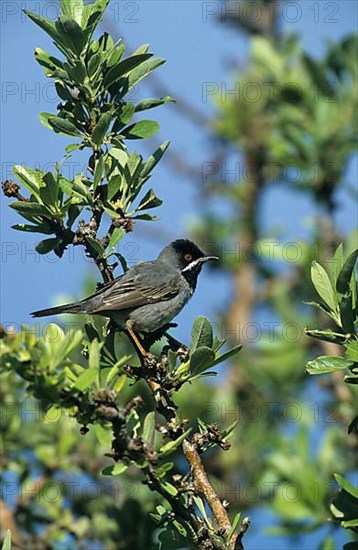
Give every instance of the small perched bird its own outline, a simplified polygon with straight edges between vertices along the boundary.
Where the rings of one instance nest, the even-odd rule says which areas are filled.
[[[195,291],[198,276],[204,263],[209,260],[218,259],[214,256],[206,256],[192,241],[181,239],[171,243],[163,249],[156,260],[140,263],[133,267],[113,281],[105,285],[92,295],[85,299],[78,302],[33,312],[32,317],[39,317],[64,313],[81,314],[96,314],[108,317],[118,326],[126,331],[142,355],[147,354],[136,333],[152,333],[168,325],[172,320],[184,307]]]

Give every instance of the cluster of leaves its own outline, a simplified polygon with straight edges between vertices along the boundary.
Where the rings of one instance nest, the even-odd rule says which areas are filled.
[[[344,353],[340,355],[330,355],[320,356],[308,362],[306,369],[309,374],[323,374],[335,372],[346,373],[343,380],[354,387],[358,382],[358,289],[355,268],[358,256],[358,249],[354,251],[344,260],[344,253],[343,244],[340,244],[334,254],[332,268],[329,273],[317,262],[313,263],[311,271],[311,278],[317,293],[323,301],[319,303],[313,302],[309,304],[318,308],[333,321],[336,326],[335,330],[306,329],[306,333],[314,338],[335,344],[344,349]],[[334,516],[343,527],[358,531],[358,491],[346,479],[339,474],[335,474],[336,480],[342,487],[331,504],[331,510]],[[358,416],[354,417],[348,428],[348,434],[357,433],[358,421]]]
[[[320,200],[328,200],[338,183],[345,167],[348,155],[354,151],[356,140],[356,128],[350,123],[356,114],[357,70],[355,59],[357,35],[346,36],[340,43],[330,43],[325,56],[318,60],[303,51],[296,36],[288,35],[280,40],[279,44],[266,37],[256,36],[253,41],[251,64],[247,71],[237,76],[237,97],[218,97],[217,102],[221,113],[216,125],[218,134],[226,139],[234,140],[247,150],[262,148],[267,154],[262,159],[265,180],[284,179],[296,188],[312,190]],[[288,164],[303,172],[300,177],[291,176],[285,169]],[[250,125],[255,119],[255,129]]]
[[[160,503],[161,499],[142,484],[140,475],[133,466],[122,478],[102,476],[100,471],[114,462],[104,454],[110,449],[111,433],[99,423],[93,425],[85,436],[79,435],[79,426],[70,409],[50,408],[32,396],[28,388],[29,383],[14,371],[8,370],[1,374],[1,450],[2,462],[0,503],[1,507],[2,529],[10,528],[13,548],[22,547],[45,549],[49,545],[53,548],[102,547],[111,550],[144,547],[144,541],[152,540],[156,526],[148,516],[148,511]],[[121,399],[132,399],[125,386],[121,393]],[[9,517],[15,518],[11,524]],[[8,344],[3,340],[4,348]]]
[[[186,540],[196,544],[200,539],[183,512],[178,514],[178,509],[189,510],[192,515],[196,506],[200,511],[195,513],[213,538],[217,538],[215,525],[205,511],[205,501],[185,481],[185,477],[173,459],[184,440],[188,438],[193,428],[185,429],[185,422],[171,416],[169,423],[160,423],[154,409],[143,415],[138,411],[142,406],[142,399],[137,396],[123,405],[130,381],[148,376],[137,363],[129,367],[130,356],[123,355],[123,344],[117,333],[109,332],[104,338],[93,324],[87,323],[85,327],[85,340],[81,330],[65,332],[57,325],[51,324],[47,326],[46,337],[36,337],[26,326],[19,334],[11,331],[3,334],[1,352],[2,374],[12,375],[16,372],[26,383],[26,394],[35,398],[48,418],[57,418],[65,410],[83,426],[81,432],[84,436],[92,425],[101,448],[106,448],[106,456],[116,463],[105,467],[101,473],[107,476],[123,475],[129,467],[134,465],[142,471],[145,481],[151,489],[158,491],[164,498],[153,518],[161,527],[160,539],[165,548],[170,539],[172,547],[181,547]],[[198,317],[193,326],[189,360],[179,359],[176,353],[170,350],[162,354],[161,363],[157,368],[156,382],[167,389],[165,396],[170,396],[186,383],[206,375],[213,368],[239,351],[239,346],[219,356],[218,352],[226,342],[214,339],[212,326],[205,317]],[[215,445],[227,448],[227,439],[233,431],[235,424],[220,432],[217,426],[208,424],[198,419],[199,431],[196,436],[196,443],[201,453]],[[58,466],[58,455],[54,446],[40,445],[35,451],[50,470]],[[65,455],[73,444],[73,437],[61,445],[60,455],[66,460]],[[221,545],[229,544],[238,522],[238,518],[229,536],[222,534]],[[83,526],[83,536],[89,536],[89,527],[86,522]]]
[[[306,369],[309,374],[320,374],[338,371],[348,372],[344,378],[346,383],[356,385],[358,381],[358,339],[357,335],[358,317],[358,303],[355,267],[358,256],[358,249],[352,252],[344,262],[343,244],[340,244],[333,257],[331,264],[332,268],[329,273],[317,262],[312,263],[311,274],[312,281],[317,292],[323,302],[308,302],[318,308],[332,319],[337,328],[333,330],[306,329],[307,334],[315,338],[336,344],[344,348],[344,355],[335,356],[331,355],[318,357],[308,362]],[[358,421],[358,415],[349,426],[349,433],[355,429]]]
[[[135,151],[128,151],[125,141],[147,138],[156,133],[159,127],[155,121],[147,120],[132,121],[136,114],[168,102],[172,98],[146,99],[135,104],[129,100],[139,82],[165,61],[160,58],[155,58],[149,53],[147,44],[140,47],[130,55],[125,57],[125,47],[121,40],[114,42],[109,34],[103,33],[98,39],[93,36],[109,0],[100,0],[85,6],[79,1],[72,4],[62,0],[62,14],[55,23],[39,15],[24,10],[26,14],[52,38],[55,45],[65,58],[61,60],[39,48],[35,48],[35,58],[45,71],[45,75],[54,80],[60,101],[57,114],[43,112],[39,118],[46,127],[64,136],[78,138],[78,142],[66,146],[67,154],[61,163],[57,164],[54,172],[44,172],[20,166],[14,166],[14,174],[20,182],[31,194],[28,200],[20,200],[9,205],[31,224],[16,224],[15,229],[55,236],[41,241],[36,248],[39,253],[45,254],[53,250],[60,256],[69,243],[85,245],[92,257],[107,259],[126,231],[132,228],[128,220],[137,219],[151,220],[155,218],[147,211],[160,205],[161,201],[150,188],[140,199],[141,190],[151,176],[152,171],[167,149],[170,142],[164,142],[146,161]],[[79,173],[71,181],[62,174],[62,166],[75,150],[83,150],[88,148],[92,151],[86,173]],[[105,239],[96,238],[103,213],[112,219],[112,225]],[[87,229],[81,221],[77,232],[72,230],[74,224],[85,208],[92,212],[93,222]]]
[[[233,363],[228,378],[215,392],[207,416],[212,420],[223,415],[240,420],[231,442],[237,453],[225,453],[213,459],[212,470],[228,489],[227,498],[232,499],[232,487],[259,487],[257,498],[251,501],[244,491],[236,491],[234,505],[240,508],[263,505],[275,512],[280,526],[269,531],[288,538],[318,530],[326,523],[327,509],[334,472],[350,472],[354,466],[353,444],[346,436],[344,427],[355,412],[352,385],[337,388],[336,379],[316,388],[316,379],[306,376],[302,367],[320,348],[326,355],[325,341],[306,338],[304,328],[317,320],[318,312],[303,305],[304,300],[312,300],[309,273],[313,259],[324,266],[335,263],[332,252],[343,237],[334,227],[335,194],[343,187],[348,188],[345,171],[354,148],[356,128],[352,123],[356,110],[356,36],[346,36],[337,43],[329,42],[324,55],[318,57],[304,51],[297,36],[280,34],[278,20],[281,10],[278,2],[265,0],[257,3],[262,16],[254,22],[244,18],[251,2],[228,3],[222,22],[232,23],[251,35],[251,52],[246,64],[231,75],[227,91],[221,86],[214,99],[217,112],[211,124],[215,146],[206,179],[200,182],[204,207],[202,218],[193,224],[193,233],[197,239],[210,243],[211,249],[222,258],[214,267],[223,270],[230,278],[233,290],[219,321],[234,342],[244,342],[243,350]],[[297,217],[301,207],[294,205],[295,190],[305,190],[312,206],[307,239],[300,238],[299,219],[294,225],[295,239],[288,244],[285,230],[286,218],[277,217],[277,199],[281,195],[279,184],[288,200],[289,213]],[[341,344],[353,328],[348,328],[349,296],[344,314],[335,303],[336,317],[343,315],[346,329],[338,329]],[[290,500],[286,490],[289,483],[300,487],[297,500]],[[356,248],[357,234],[346,236],[346,251]],[[334,537],[323,533],[322,547],[334,548]],[[298,412],[295,421],[285,416],[291,405]],[[273,216],[262,220],[262,203]],[[314,445],[308,443],[313,432],[320,442]],[[273,495],[269,489],[270,482],[276,486]],[[320,493],[312,494],[316,483]],[[222,204],[228,207],[223,216]]]

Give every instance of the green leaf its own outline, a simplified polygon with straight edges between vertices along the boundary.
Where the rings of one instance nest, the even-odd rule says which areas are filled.
[[[107,250],[109,250],[116,247],[116,246],[124,236],[125,235],[125,231],[121,228],[117,228],[119,227],[115,228],[110,238],[107,248]]]
[[[36,233],[48,234],[52,234],[53,230],[50,226],[45,223],[41,223],[37,225],[27,225],[20,223],[22,224],[16,224],[12,226],[11,225],[12,229],[20,231]]]
[[[358,518],[354,518],[354,519],[342,521],[341,523],[342,527],[346,528],[347,529],[353,529],[356,531],[358,527]]]
[[[210,525],[210,522],[206,512],[204,503],[201,497],[197,496],[193,496],[193,499],[199,510],[205,522],[209,525]]]
[[[336,284],[337,279],[340,272],[343,266],[344,262],[344,254],[343,243],[340,243],[335,252],[332,259],[332,269],[334,284]]]
[[[355,314],[352,301],[352,294],[348,293],[341,296],[339,303],[339,309],[342,328],[348,333],[354,333],[354,328]]]
[[[81,59],[77,59],[74,61],[72,61],[71,65],[65,63],[65,67],[72,81],[76,82],[79,86],[85,84],[87,78],[88,78],[86,65]],[[83,114],[77,111],[82,120],[83,120]]]
[[[320,374],[327,373],[340,370],[345,370],[349,368],[353,363],[353,362],[345,359],[339,356],[320,356],[313,360],[308,362],[306,367],[306,371],[310,374]]]
[[[141,64],[138,67],[131,71],[128,77],[128,88],[129,90],[144,78],[151,72],[159,66],[166,62],[161,58],[154,58]]]
[[[80,175],[76,180],[72,182],[66,178],[60,175],[59,180],[59,185],[62,191],[70,196],[75,196],[79,198],[87,200],[88,196],[88,190],[86,186],[80,181]]]
[[[98,373],[98,371],[100,364],[100,347],[99,342],[97,339],[93,339],[95,340],[91,341],[88,347],[89,348],[89,352],[88,363],[90,368],[88,369],[91,370],[96,369]]]
[[[11,550],[11,533],[10,529],[7,529],[5,535],[4,540],[3,538],[2,550]]]
[[[334,98],[335,88],[331,84],[326,75],[324,65],[318,61],[315,60],[310,56],[304,53],[302,57],[303,62],[311,77],[313,81],[321,92],[328,97]]]
[[[169,102],[175,102],[177,101],[173,98],[169,96],[165,96],[165,97],[158,99],[151,98],[145,99],[139,102],[135,107],[135,112],[140,112],[142,111],[151,109]]]
[[[358,362],[358,340],[356,339],[355,339],[345,344],[346,353],[351,360],[355,362]]]
[[[152,54],[144,53],[146,54],[134,55],[127,58],[108,70],[103,80],[103,85],[105,89],[107,89],[130,71],[131,71],[136,67],[152,56]]]
[[[79,56],[82,52],[83,47],[85,42],[85,36],[81,28],[78,23],[74,20],[64,15],[59,17],[55,22],[55,26],[57,33],[60,38],[63,45],[74,53]]]
[[[40,120],[45,126],[49,127],[56,132],[66,136],[72,136],[81,137],[82,135],[80,131],[76,127],[76,126],[66,119],[51,115],[52,116],[47,117],[45,112],[40,115]]]
[[[62,15],[66,15],[67,17],[76,21],[80,27],[82,23],[83,0],[61,0],[61,11]]]
[[[114,47],[108,58],[107,62],[106,63],[107,68],[110,68],[118,64],[125,50],[125,48],[124,44],[120,44],[118,47]]]
[[[131,103],[127,103],[122,109],[121,113],[120,113],[119,117],[118,117],[123,126],[129,123],[133,117],[135,110],[135,105]]]
[[[308,302],[304,301],[302,302],[307,305],[312,306],[319,309],[329,316],[334,320],[336,320],[335,314],[333,313],[332,312],[330,308],[323,302],[319,302],[319,303],[312,301]]]
[[[45,74],[50,77],[54,75],[54,74],[58,69],[63,70],[63,63],[58,59],[40,48],[35,48],[34,55],[35,55],[35,59],[45,70]],[[64,87],[58,83],[56,83],[55,86],[58,94],[58,86],[61,86],[61,90]],[[59,95],[62,99],[68,99],[68,97],[64,98]]]
[[[49,120],[49,119],[54,117],[53,113],[42,112],[41,114],[40,112],[39,119],[40,121],[44,126],[52,131],[53,131],[53,127],[50,125]]]
[[[65,147],[66,152],[69,153],[73,152],[73,151],[78,149],[82,146],[81,145],[80,143],[76,144],[70,144]]]
[[[204,346],[212,349],[213,343],[213,330],[211,324],[207,318],[203,316],[200,316],[195,319],[191,333],[192,339],[190,350],[192,354],[199,347]]]
[[[213,366],[215,366],[227,360],[235,355],[242,349],[242,345],[237,345],[235,346],[214,360],[216,361],[213,362]]]
[[[140,46],[130,55],[136,55],[140,54],[147,53],[148,50],[150,45],[148,44],[144,44]]]
[[[142,213],[131,217],[131,219],[136,220],[136,219],[140,220],[153,221],[160,219],[159,218],[146,213]]]
[[[231,425],[222,432],[222,438],[224,441],[228,440],[231,436],[234,430],[238,423],[238,420],[235,420]]]
[[[173,485],[166,481],[159,479],[160,484],[165,491],[172,496],[174,496],[175,497],[178,493],[178,491]]]
[[[228,541],[230,541],[232,537],[235,532],[240,520],[241,514],[241,512],[238,512],[235,516],[233,521],[231,525],[231,528],[227,536]]]
[[[104,255],[104,249],[101,244],[98,240],[88,236],[85,237],[86,243],[86,247],[90,249],[91,251],[96,253],[99,257]]]
[[[159,450],[161,456],[165,456],[171,453],[179,447],[184,440],[189,434],[192,430],[192,428],[190,428],[187,430],[180,436],[175,440],[174,441],[170,441],[163,446],[161,447],[160,452]]]
[[[101,155],[96,165],[94,176],[93,185],[93,193],[96,191],[97,187],[100,182],[102,177],[103,177],[105,168],[105,155]]]
[[[109,153],[112,157],[116,159],[122,167],[126,166],[126,165],[128,161],[128,156],[127,152],[123,150],[113,146]]]
[[[169,471],[174,467],[174,462],[167,462],[160,466],[156,469],[155,473],[158,478],[162,477]]]
[[[214,351],[210,348],[204,346],[200,346],[195,349],[194,353],[191,354],[190,359],[190,370],[193,375],[197,375],[201,373],[207,369],[212,367],[215,357]]]
[[[43,181],[46,185],[40,187],[40,195],[43,202],[47,205],[51,206],[55,206],[58,200],[59,183],[58,179],[54,177],[54,176],[51,172],[47,172],[43,177]]]
[[[99,22],[110,0],[98,0],[92,4],[85,5],[83,9],[81,27],[86,28],[92,32],[86,36],[88,41],[95,28]]]
[[[140,421],[139,416],[137,411],[133,408],[127,416],[126,422],[127,426],[128,433],[132,435],[132,438],[136,438],[138,435],[138,431],[141,424]]]
[[[70,229],[77,218],[80,214],[83,208],[84,207],[77,205],[79,204],[71,204],[68,209],[68,214],[67,225],[69,229]]]
[[[358,488],[357,488],[341,475],[335,472],[334,476],[337,482],[347,493],[351,494],[354,498],[358,499]]]
[[[56,238],[50,238],[41,241],[37,244],[35,248],[38,253],[44,255],[55,249],[60,243],[60,240]]]
[[[24,13],[43,30],[52,38],[57,42],[62,43],[61,37],[59,36],[54,23],[48,19],[43,17],[24,9]]]
[[[184,538],[174,527],[174,519],[173,526],[169,525],[165,527],[162,531],[159,532],[158,537],[160,544],[157,546],[158,550],[164,550],[188,548],[188,534]],[[190,536],[189,540],[192,541],[192,537]]]
[[[101,61],[102,57],[100,53],[98,52],[91,57],[88,63],[88,67],[87,71],[90,78],[94,75],[101,66]],[[91,82],[93,82],[93,79],[91,79]]]
[[[143,167],[140,174],[141,177],[144,178],[148,176],[161,159],[170,145],[170,141],[166,141],[148,158]]]
[[[13,173],[22,184],[35,196],[39,199],[40,193],[40,186],[42,181],[42,177],[43,173],[39,170],[32,170],[21,165],[15,165],[13,168]]]
[[[114,176],[108,181],[107,190],[107,201],[111,201],[118,191],[120,191],[122,187],[123,179],[122,175],[118,174]]]
[[[356,522],[358,522],[358,491],[349,481],[338,474],[334,474],[337,481],[341,486],[340,490],[334,494],[330,508],[333,515],[340,520],[342,526],[347,528],[354,527]]]
[[[314,338],[334,343],[343,344],[347,339],[346,335],[338,333],[336,333],[329,329],[321,331],[322,330],[313,329],[309,329],[305,328],[305,333],[310,336]]]
[[[112,113],[113,112],[109,111],[101,115],[93,131],[91,139],[96,145],[100,145],[102,142],[109,128],[110,124],[112,120]]]
[[[330,280],[327,273],[321,265],[317,262],[313,261],[311,268],[311,275],[312,281],[318,293],[325,303],[330,307],[332,311],[335,311],[336,306],[337,302],[337,298],[335,294]]]
[[[52,215],[51,211],[44,205],[38,203],[30,202],[23,202],[19,201],[17,202],[13,202],[9,204],[9,206],[20,213],[24,213],[30,216],[47,216]]]
[[[157,207],[161,205],[163,201],[156,196],[153,190],[154,189],[150,189],[142,199],[136,209],[136,211],[153,208]]]
[[[153,447],[155,435],[155,412],[151,410],[146,416],[144,421],[142,438],[146,444],[147,448],[152,449]]]
[[[81,392],[84,392],[94,383],[98,376],[98,368],[94,367],[92,368],[88,368],[83,372],[80,374],[76,381],[74,388]]]
[[[90,343],[96,339],[99,341],[100,341],[100,337],[98,332],[95,326],[90,323],[85,323],[84,328],[86,336],[86,337]]]
[[[101,470],[102,475],[111,476],[121,475],[123,473],[127,470],[128,467],[129,466],[123,463],[117,463],[117,464],[107,467]]]
[[[337,291],[342,294],[346,294],[350,292],[350,282],[352,275],[358,256],[358,249],[354,250],[348,257],[343,266],[339,274],[337,279],[336,286]]]
[[[57,93],[62,100],[67,101],[71,101],[72,97],[70,92],[68,88],[64,85],[58,81],[55,84],[55,86]],[[78,147],[77,143],[76,146],[77,147]]]
[[[159,128],[159,124],[157,122],[149,120],[143,120],[129,126],[121,132],[124,137],[128,139],[139,139],[146,138],[150,137],[158,132]]]

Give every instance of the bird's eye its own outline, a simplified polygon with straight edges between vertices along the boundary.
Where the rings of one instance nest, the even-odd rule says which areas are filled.
[[[191,262],[193,258],[192,254],[191,253],[187,253],[184,255],[184,259],[188,262]]]

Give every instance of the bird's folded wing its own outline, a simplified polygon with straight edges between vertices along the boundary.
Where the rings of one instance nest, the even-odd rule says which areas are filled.
[[[108,287],[103,289],[97,293],[97,303],[93,312],[116,310],[121,310],[134,308],[153,303],[164,301],[174,297],[178,292],[180,288],[181,276],[176,270],[166,269],[164,274],[155,264],[154,269],[150,269],[149,262],[139,264],[128,273],[118,279]]]

